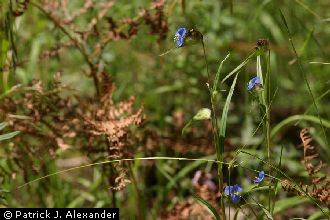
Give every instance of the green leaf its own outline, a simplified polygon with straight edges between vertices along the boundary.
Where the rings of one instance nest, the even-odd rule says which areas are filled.
[[[219,142],[220,140],[219,149],[218,153],[219,151],[221,155],[224,151],[224,141],[226,134],[226,129],[227,117],[229,109],[229,107],[234,90],[236,83],[238,75],[237,73],[232,84],[228,95],[223,109],[220,125]]]
[[[21,132],[19,131],[13,131],[15,132],[11,132],[6,134],[0,135],[0,141],[1,141],[13,138],[15,136],[19,133]]]
[[[276,206],[274,209],[274,214],[279,213],[289,208],[291,208],[295,206],[299,205],[303,203],[310,202],[310,199],[306,197],[296,196],[297,197],[292,197],[284,199],[277,201]]]
[[[314,31],[314,29],[312,29],[309,33],[305,41],[304,42],[304,43],[299,52],[298,55],[300,57],[302,56],[304,52],[307,47],[307,46],[312,38]]]
[[[275,125],[271,131],[270,137],[272,138],[281,130],[285,127],[289,125],[294,123],[295,121],[302,120],[309,121],[318,124],[320,124],[320,121],[318,117],[311,115],[294,115],[285,119],[279,123],[276,126]],[[324,127],[329,128],[330,128],[330,121],[325,119],[321,118],[322,123]]]
[[[219,220],[220,220],[220,216],[218,214],[216,210],[212,205],[202,198],[196,195],[193,195],[194,198],[202,205],[213,215],[214,219]]]
[[[239,65],[224,78],[221,82],[222,83],[228,79],[229,77],[237,72],[248,63],[250,59],[254,57],[255,53],[255,51],[253,52]]]
[[[259,204],[261,206],[262,210],[267,217],[269,219],[273,220],[273,218],[271,214],[263,205]]]
[[[81,207],[85,200],[85,199],[84,197],[80,195],[81,196],[79,196],[74,199],[68,204],[66,208],[74,208]]]
[[[327,217],[322,211],[319,211],[315,212],[310,216],[309,217],[307,220],[313,220],[320,219],[322,217]],[[327,212],[329,213],[329,209]]]
[[[2,122],[1,124],[0,122],[0,130],[4,129],[7,125],[7,123],[6,122]]]
[[[212,90],[213,91],[212,96],[213,94],[217,89],[217,87],[218,83],[222,68],[224,62],[229,58],[230,54],[229,52],[225,58],[224,58],[219,66],[218,70],[216,74]]]
[[[297,3],[301,5],[304,9],[312,14],[319,19],[322,19],[322,17],[315,12],[303,2],[300,0],[295,0]]]

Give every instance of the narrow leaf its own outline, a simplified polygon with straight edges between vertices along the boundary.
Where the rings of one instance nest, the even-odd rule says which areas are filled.
[[[212,92],[216,91],[219,79],[223,64],[228,58],[229,58],[230,54],[229,52],[225,58],[224,58],[219,66],[218,70],[216,74],[214,82],[212,91],[214,91]]]
[[[190,127],[193,121],[193,119],[190,119],[187,124],[183,127],[181,134],[184,135],[189,127]]]
[[[1,124],[0,122],[0,130],[4,129],[7,125],[7,123],[6,122],[2,122]]]
[[[202,198],[196,195],[193,195],[194,198],[202,205],[213,215],[214,219],[219,220],[220,220],[220,216],[218,214],[216,210],[212,205]]]
[[[309,202],[310,200],[309,198],[298,196],[294,197],[292,197],[280,200],[281,201],[277,201],[276,206],[274,210],[274,214],[279,213],[289,208],[291,208],[295,206],[299,205],[303,203]]]
[[[19,133],[21,132],[19,131],[15,131],[13,132],[1,135],[0,136],[0,141],[1,141],[13,138],[15,136]]]
[[[226,134],[226,129],[227,117],[231,100],[233,94],[237,79],[238,75],[238,73],[237,73],[232,84],[229,92],[223,109],[220,125],[220,141],[219,148],[220,146],[219,152],[222,153],[224,152],[224,141]]]
[[[253,58],[254,54],[255,56],[255,51],[252,53],[239,65],[225,77],[221,82],[222,83],[228,79],[228,78],[237,72],[248,63],[251,58]]]
[[[311,115],[294,115],[285,119],[279,123],[275,126],[273,128],[271,131],[270,137],[272,138],[281,130],[285,127],[289,125],[294,123],[296,121],[301,120],[313,122],[313,123],[320,124],[319,118],[315,116]],[[330,121],[323,118],[321,118],[324,127],[329,128],[330,128]]]
[[[305,41],[304,42],[304,43],[299,52],[298,55],[300,57],[302,56],[304,52],[307,47],[307,46],[312,38],[314,31],[314,29],[312,29],[309,33]]]

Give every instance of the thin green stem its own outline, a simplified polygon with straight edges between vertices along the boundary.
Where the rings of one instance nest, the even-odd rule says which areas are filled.
[[[132,167],[132,163],[130,160],[128,163],[127,161],[128,167],[128,169],[132,180],[134,191],[135,189],[136,198],[137,202],[136,200],[137,218],[138,220],[142,220],[143,219],[142,210],[143,210],[142,207],[141,198],[141,194],[138,187],[137,181],[134,174]]]
[[[274,189],[275,187],[274,192],[274,197],[272,209],[270,211],[273,216],[273,214],[275,209],[275,205],[276,201],[275,199],[277,192],[277,188],[278,180],[275,180],[274,183]],[[281,169],[282,161],[283,150],[283,146],[282,144],[281,149],[279,163],[278,167],[280,168],[278,169]]]
[[[124,161],[128,161],[147,160],[170,160],[189,161],[202,161],[207,162],[220,163],[219,161],[210,159],[188,158],[174,157],[143,157],[139,158],[129,158],[113,160],[109,160],[100,162],[83,165],[67,169],[52,173],[36,179],[28,182],[24,184],[17,187],[16,189],[18,190],[25,186],[29,185],[32,183],[48,178],[52,176],[83,168],[92,167],[94,166],[107,164],[116,163]]]
[[[204,43],[202,40],[202,44],[203,50],[205,63],[206,65],[208,80],[207,86],[210,94],[211,107],[212,117],[212,128],[214,143],[216,149],[217,159],[220,163],[218,163],[218,167],[217,172],[218,170],[219,187],[219,191],[222,192],[223,186],[224,185],[223,180],[222,164],[223,160],[223,153],[219,151],[219,133],[218,129],[219,129],[217,121],[215,103],[214,96],[214,92],[210,84],[211,79],[210,78],[210,74],[208,64],[205,47]],[[226,218],[225,211],[224,198],[225,197],[221,196],[220,207],[221,205],[222,218],[225,220]]]
[[[268,55],[266,58],[267,64],[266,81],[267,85],[265,93],[265,100],[267,117],[266,118],[266,141],[268,161],[270,165],[271,163],[271,152],[270,133],[270,107],[269,103],[270,99],[270,51],[268,48]],[[271,187],[271,183],[269,186],[269,210],[271,210],[272,192]],[[269,174],[271,177],[271,166],[269,166]]]

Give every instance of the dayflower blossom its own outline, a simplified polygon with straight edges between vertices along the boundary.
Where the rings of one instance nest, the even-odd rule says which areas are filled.
[[[262,84],[260,79],[257,75],[256,77],[252,78],[247,85],[247,90],[249,90],[249,91],[253,89],[254,88],[258,89],[262,89]]]
[[[232,186],[226,186],[224,190],[224,194],[227,196],[230,196],[233,203],[237,203],[240,202],[241,196],[237,193],[241,193],[243,191],[241,187],[237,184],[236,184]]]
[[[179,28],[177,31],[175,35],[174,40],[176,43],[178,47],[182,47],[184,43],[185,38],[187,33],[187,29],[182,27],[183,28]]]
[[[258,183],[262,182],[265,176],[265,172],[264,171],[260,171],[259,170],[258,175],[259,176],[255,177],[254,183]]]

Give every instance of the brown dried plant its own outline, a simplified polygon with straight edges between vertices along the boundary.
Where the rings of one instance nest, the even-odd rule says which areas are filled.
[[[95,136],[105,135],[108,149],[108,158],[111,160],[132,157],[135,149],[129,149],[128,137],[129,133],[127,129],[133,125],[138,126],[143,122],[144,117],[143,112],[143,108],[141,108],[136,112],[133,111],[134,97],[130,97],[127,101],[124,101],[114,104],[112,97],[114,89],[114,85],[109,76],[105,74],[103,74],[104,79],[102,81],[104,82],[103,93],[99,102],[95,103],[88,115],[84,115],[84,122],[87,126],[87,130],[91,135],[91,143]],[[126,169],[123,163],[116,163],[116,168],[120,171],[118,177],[116,177],[114,181],[115,184],[110,187],[117,190],[123,189],[126,186],[127,178],[125,179]]]
[[[13,87],[9,94],[1,97],[0,110],[0,120],[9,122],[13,129],[21,131],[21,135],[12,140],[13,151],[8,152],[11,158],[16,162],[17,166],[24,170],[27,178],[30,166],[34,172],[44,171],[43,167],[46,163],[47,157],[56,158],[58,152],[63,150],[79,148],[92,158],[101,158],[105,155],[110,159],[116,159],[132,156],[136,149],[128,148],[134,145],[131,130],[132,126],[139,126],[143,120],[143,110],[134,111],[134,97],[118,103],[113,102],[112,97],[115,87],[110,76],[102,67],[104,63],[103,54],[107,46],[111,42],[121,40],[130,40],[138,34],[139,27],[145,24],[150,29],[150,33],[159,36],[159,41],[165,39],[168,30],[167,19],[163,12],[165,0],[155,0],[147,7],[142,9],[136,16],[131,18],[127,17],[115,20],[110,12],[116,1],[110,0],[90,0],[78,1],[60,0],[56,1],[48,0],[17,0],[15,7],[15,16],[20,16],[26,11],[27,7],[35,7],[61,31],[62,36],[53,47],[43,50],[40,56],[41,62],[63,54],[71,49],[79,51],[88,69],[83,65],[80,73],[85,73],[94,80],[95,96],[91,98],[79,96],[61,84],[58,76],[49,89],[39,81],[35,81],[28,86]],[[110,166],[111,172],[110,184],[113,189],[122,189],[127,181],[125,164],[119,163],[116,167]],[[45,158],[41,163],[35,163],[35,158]]]
[[[21,131],[21,134],[12,140],[12,150],[8,152],[8,157],[14,160],[19,168],[28,174],[30,170],[36,172],[40,171],[49,158],[55,158],[58,150],[67,150],[72,144],[81,129],[80,120],[76,116],[77,107],[74,99],[60,97],[60,92],[65,89],[58,80],[59,75],[57,73],[50,90],[46,91],[40,80],[36,80],[30,85],[24,87],[20,86],[13,90],[11,95],[3,97],[0,103],[0,120],[8,122],[12,127],[13,130]],[[39,158],[42,162],[37,165],[35,158]]]
[[[131,156],[129,152],[133,153],[136,149],[128,147],[134,144],[129,142],[130,136],[130,128],[133,124],[137,126],[141,124],[143,120],[142,107],[135,113],[133,108],[134,98],[115,104],[112,99],[112,95],[114,90],[114,85],[109,75],[103,74],[105,79],[102,80],[104,87],[102,96],[94,98],[81,97],[71,94],[72,91],[61,84],[59,74],[55,74],[55,78],[50,90],[46,91],[41,81],[35,81],[32,85],[25,87],[18,87],[11,96],[4,97],[0,105],[0,121],[6,121],[11,125],[13,130],[21,131],[21,134],[12,140],[12,150],[8,152],[9,156],[24,173],[26,178],[31,170],[40,175],[39,171],[44,171],[43,167],[47,164],[49,158],[56,159],[57,153],[70,149],[73,150],[82,150],[92,157],[93,152],[107,154],[110,159],[118,159]],[[110,181],[111,186],[117,189],[123,189],[127,180],[125,177],[125,167],[120,164],[113,171],[113,181]],[[106,135],[106,140],[101,136]],[[35,162],[41,160],[40,164]],[[65,90],[66,96],[63,95]]]
[[[311,137],[308,129],[306,128],[305,128],[301,130],[300,135],[300,139],[301,139],[303,144],[304,152],[302,163],[310,176],[311,176],[314,174],[319,172],[323,166],[323,165],[322,161],[318,161],[320,162],[316,165],[313,164],[313,160],[318,158],[319,156],[315,147],[311,145],[312,139],[312,137]]]
[[[301,183],[299,189],[292,183],[288,180],[282,180],[282,187],[285,191],[294,192],[300,195],[305,196],[307,194],[320,202],[324,204],[330,209],[330,179],[325,175],[321,173],[321,169],[326,166],[323,162],[318,159],[319,155],[315,146],[312,145],[312,138],[307,128],[303,128],[300,133],[300,138],[302,141],[304,151],[303,156],[302,163],[309,176],[309,184],[305,185]]]

